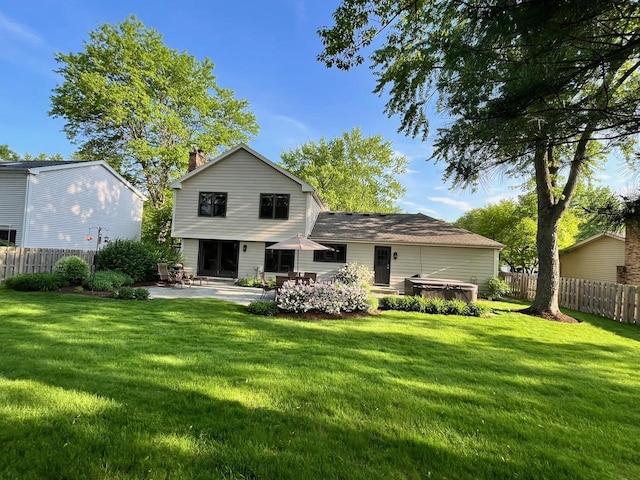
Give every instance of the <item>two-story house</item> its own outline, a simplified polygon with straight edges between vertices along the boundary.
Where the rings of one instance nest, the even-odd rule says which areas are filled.
[[[76,161],[17,161],[0,163],[0,239],[20,247],[96,250],[97,230],[100,226],[102,235],[114,238],[140,238],[143,206],[146,197],[103,161],[80,162]]]
[[[367,265],[375,274],[375,283],[401,289],[405,278],[416,274],[481,284],[498,273],[498,255],[502,244],[421,214],[329,213],[313,187],[245,145],[241,144],[206,163],[198,151],[190,154],[190,172],[173,184],[174,198],[172,237],[182,238],[182,250],[189,266],[195,268],[199,275],[237,278],[255,275],[262,270],[271,275],[296,269],[317,273],[319,279],[328,279],[347,262]],[[333,247],[331,251],[313,251],[271,250],[266,247],[301,233],[314,241]]]

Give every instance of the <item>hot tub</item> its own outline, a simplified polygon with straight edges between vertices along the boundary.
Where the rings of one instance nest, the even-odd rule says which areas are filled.
[[[455,299],[470,302],[477,300],[478,287],[476,284],[461,282],[456,280],[442,279],[427,277],[421,277],[419,274],[405,279],[405,295],[420,295],[424,297],[435,298],[439,298],[447,300]]]

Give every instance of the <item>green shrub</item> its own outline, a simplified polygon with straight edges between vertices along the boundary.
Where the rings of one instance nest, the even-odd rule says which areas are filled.
[[[84,286],[95,291],[107,291],[124,286],[129,286],[133,285],[133,279],[127,275],[123,274],[123,273],[111,270],[103,270],[96,272],[85,280]]]
[[[377,297],[370,294],[367,298],[367,303],[369,304],[369,308],[368,311],[373,311],[377,310],[379,306],[379,302]]]
[[[454,315],[465,315],[466,307],[467,303],[461,300],[453,299],[446,302],[446,310],[445,314]]]
[[[505,281],[497,277],[492,277],[485,283],[486,289],[486,295],[487,299],[492,300],[498,299],[510,293],[510,288],[509,284]]]
[[[379,299],[379,304],[378,308],[382,310],[398,310],[397,306],[399,301],[403,297],[395,296],[386,296]]]
[[[261,278],[257,277],[243,277],[245,278],[238,279],[235,283],[236,285],[244,287],[257,287],[262,286]]]
[[[379,300],[379,308],[382,310],[394,310],[412,312],[418,312],[430,314],[458,315],[469,316],[480,316],[484,311],[480,306],[472,302],[468,303],[461,300],[446,300],[439,298],[424,298],[420,296],[389,296],[383,297]]]
[[[101,249],[98,255],[98,266],[99,270],[114,270],[125,274],[132,278],[135,282],[139,282],[153,280],[157,279],[157,262],[156,251],[151,247],[139,241],[127,239],[116,239]]]
[[[8,288],[19,291],[48,291],[58,289],[66,285],[65,279],[59,275],[52,273],[33,273],[29,274],[20,274],[7,278],[3,283]]]
[[[62,277],[71,285],[81,285],[88,276],[90,272],[89,266],[86,261],[77,256],[67,256],[59,259],[55,264],[54,269],[54,273]]]
[[[275,316],[278,312],[278,307],[276,301],[264,301],[260,300],[251,302],[246,308],[248,312],[253,314],[267,316]]]
[[[479,317],[485,314],[485,309],[476,303],[471,302],[466,304],[465,312],[464,315],[468,316],[472,316]]]
[[[111,296],[114,298],[127,300],[128,299],[134,299],[135,297],[135,292],[134,288],[130,287],[127,287],[123,286],[118,289],[113,291]]]
[[[146,300],[148,299],[150,294],[149,290],[148,290],[144,288],[136,288],[134,291],[134,295],[137,300]]]
[[[81,286],[76,286],[74,289],[74,293],[75,293],[79,294],[84,292],[84,288]]]
[[[425,299],[427,308],[425,309],[425,313],[438,314],[446,314],[447,308],[447,301],[441,298],[429,298]]]

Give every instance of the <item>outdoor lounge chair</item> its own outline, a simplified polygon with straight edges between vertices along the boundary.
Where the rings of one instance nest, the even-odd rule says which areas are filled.
[[[158,263],[158,271],[159,281],[166,286],[174,286],[178,282],[177,278],[170,273],[168,267],[166,263]]]

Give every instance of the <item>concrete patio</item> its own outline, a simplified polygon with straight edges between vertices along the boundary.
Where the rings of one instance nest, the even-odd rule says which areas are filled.
[[[244,305],[248,305],[250,302],[261,299],[262,293],[262,288],[241,287],[237,286],[230,280],[218,279],[212,279],[201,284],[196,280],[193,285],[175,286],[150,286],[146,287],[150,293],[150,299],[192,298],[213,298],[230,301]],[[271,291],[266,294],[263,300],[274,300],[274,292]]]

